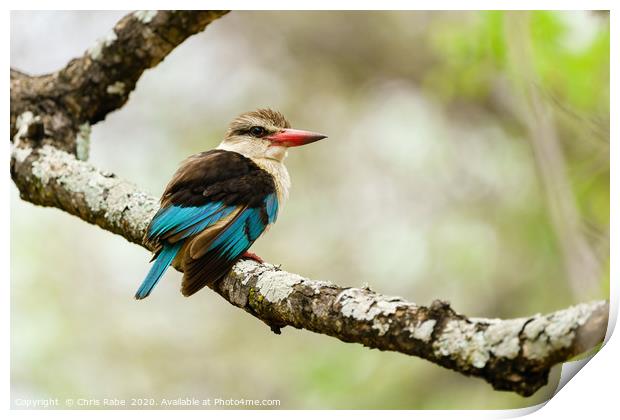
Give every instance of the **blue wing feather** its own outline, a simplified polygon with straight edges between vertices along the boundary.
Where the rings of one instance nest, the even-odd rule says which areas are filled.
[[[197,207],[184,207],[172,205],[163,208],[158,211],[150,225],[148,233],[148,239],[152,239],[160,236],[175,234],[192,227],[184,237],[200,232],[223,217],[225,217],[233,211],[235,207],[226,207],[220,202],[216,202]]]
[[[179,252],[184,242],[193,236],[198,234],[240,208],[236,206],[226,206],[220,201],[196,207],[185,207],[170,205],[159,210],[148,227],[148,240],[160,239],[165,243],[151,270],[136,294],[136,298],[140,299],[147,296]],[[207,251],[216,259],[207,259],[199,265],[210,272],[213,268],[217,271],[221,269],[220,261],[227,266],[234,263],[237,258],[242,255],[265,230],[268,225],[275,223],[278,214],[279,206],[277,195],[273,192],[264,198],[262,207],[249,207],[242,210],[226,225],[222,229],[208,246]],[[174,244],[168,243],[166,239],[173,235],[177,235]],[[202,283],[204,278],[197,280]]]
[[[251,241],[246,230],[246,225],[251,215],[258,209],[250,208],[246,208],[225,228],[209,246],[208,250],[217,250],[218,254],[229,259],[234,259],[250,247]],[[262,233],[264,226],[254,226],[254,230],[258,230]]]
[[[276,194],[270,194],[264,199],[265,209],[267,216],[267,224],[263,219],[260,208],[246,208],[223,230],[211,244],[208,250],[216,250],[217,253],[230,260],[236,259],[248,249],[252,244],[264,231],[268,224],[272,224],[276,221],[278,210],[278,200]]]
[[[186,226],[184,225],[172,230],[171,233],[174,234],[184,231],[180,238],[184,239],[199,233],[206,229],[231,213],[235,210],[235,207],[230,206],[228,207],[224,207],[217,212],[201,219],[197,219],[200,221],[193,223],[187,223]]]
[[[135,294],[135,299],[143,299],[147,297],[158,282],[168,267],[172,262],[181,248],[182,243],[178,243],[164,246],[158,255],[148,274]]]
[[[275,193],[272,193],[267,196],[264,201],[265,203],[266,211],[268,215],[269,224],[275,223],[278,213],[279,208],[279,204],[277,196]]]
[[[171,205],[160,209],[155,216],[149,226],[147,238],[151,240],[164,235],[171,235],[183,232],[183,234],[177,242],[164,244],[149,272],[135,295],[136,299],[142,299],[148,296],[179,252],[187,237],[198,233],[230,214],[236,208],[224,206],[219,202],[197,207],[184,207]]]

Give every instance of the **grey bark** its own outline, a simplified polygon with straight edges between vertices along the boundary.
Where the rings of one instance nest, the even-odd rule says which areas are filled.
[[[38,116],[40,120],[28,137],[79,155],[79,129],[103,120],[108,113],[121,107],[128,99],[142,73],[160,62],[176,47],[190,36],[203,30],[209,24],[228,11],[139,11],[123,17],[109,33],[104,36],[81,57],[72,60],[62,69],[54,73],[31,77],[20,71],[11,69],[10,137],[17,135],[17,119],[26,110]]]
[[[552,313],[509,320],[470,318],[455,312],[446,301],[437,300],[427,307],[396,297],[385,296],[368,289],[343,287],[302,277],[270,265],[241,260],[227,277],[211,287],[229,302],[266,323],[277,334],[285,325],[333,336],[345,342],[358,343],[371,348],[394,351],[417,356],[466,375],[482,377],[496,389],[512,391],[527,397],[546,384],[551,367],[592,348],[602,341],[606,332],[609,307],[606,301],[584,303]],[[157,200],[132,184],[93,166],[80,155],[80,144],[88,143],[88,131],[83,124],[102,120],[108,112],[123,105],[142,71],[154,65],[191,33],[197,32],[224,12],[178,12],[138,12],[124,17],[115,28],[116,38],[108,37],[81,59],[82,65],[71,62],[68,67],[77,66],[79,77],[64,79],[57,74],[32,78],[16,70],[11,70],[11,174],[22,199],[38,205],[58,208],[144,247],[143,238],[147,226],[158,207]],[[125,50],[121,42],[142,53],[126,60],[137,60],[135,66],[125,60],[117,60],[115,51]],[[49,101],[48,93],[56,91],[55,86],[71,92],[68,99]],[[67,100],[79,105],[79,112],[67,114]],[[115,95],[122,91],[122,98],[109,101],[100,95]],[[109,60],[105,66],[92,65],[93,60]]]

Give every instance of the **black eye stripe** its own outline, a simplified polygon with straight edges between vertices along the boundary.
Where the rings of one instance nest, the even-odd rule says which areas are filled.
[[[273,131],[261,126],[246,126],[244,127],[239,127],[234,129],[231,134],[237,136],[245,136],[247,135],[255,137],[263,137]],[[263,130],[263,132],[259,135],[252,134],[252,129],[254,129],[255,128],[259,128]]]

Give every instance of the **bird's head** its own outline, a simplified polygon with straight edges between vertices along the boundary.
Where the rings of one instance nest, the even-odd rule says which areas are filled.
[[[327,136],[309,131],[292,129],[289,123],[281,113],[268,109],[259,109],[259,110],[242,114],[232,121],[223,140],[218,148],[236,152],[253,159],[271,159],[282,161],[286,155],[288,148],[308,144],[326,138]]]

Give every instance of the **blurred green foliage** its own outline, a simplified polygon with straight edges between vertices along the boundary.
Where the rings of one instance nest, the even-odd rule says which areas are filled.
[[[238,113],[267,105],[282,110],[296,126],[328,133],[330,139],[291,154],[287,161],[293,181],[292,194],[275,227],[253,247],[255,252],[289,271],[350,286],[369,285],[375,290],[427,305],[434,298],[448,299],[457,310],[472,316],[515,317],[559,309],[581,300],[570,292],[562,248],[552,224],[527,131],[515,105],[519,74],[510,59],[514,39],[531,43],[536,86],[552,113],[585,238],[603,268],[600,298],[609,294],[609,14],[600,12],[489,12],[233,12],[183,44],[155,69],[145,73],[127,105],[93,128],[91,161],[158,194],[184,156],[216,146],[228,121]],[[304,331],[285,329],[280,337],[206,290],[187,300],[178,293],[180,275],[170,271],[148,301],[136,303],[131,296],[149,267],[147,252],[60,211],[25,204],[12,189],[12,343],[12,397],[157,398],[280,398],[283,408],[512,408],[537,404],[552,394],[559,376],[556,370],[549,386],[528,399],[494,390],[481,380],[468,378],[412,357],[368,349]],[[11,65],[30,73],[51,72],[85,50],[124,14],[119,12],[13,12],[11,26]],[[527,30],[515,34],[515,18],[524,19]]]

